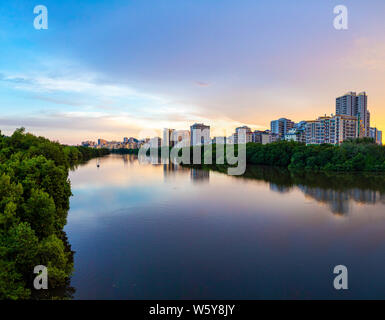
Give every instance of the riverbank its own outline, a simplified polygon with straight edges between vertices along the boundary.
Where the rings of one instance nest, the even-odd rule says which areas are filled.
[[[325,171],[326,172],[385,172],[385,147],[374,143],[372,139],[368,138],[347,141],[338,146],[329,144],[315,145],[306,145],[302,143],[295,142],[281,141],[264,145],[256,143],[248,143],[246,146],[246,165],[259,165],[286,168],[293,170]],[[217,164],[217,150],[216,145],[212,145],[212,153],[211,160],[212,164],[223,168],[228,166],[226,162],[222,165]],[[205,163],[204,160],[205,154],[203,146],[201,152],[201,163]],[[190,163],[193,163],[193,149],[191,146],[190,159]],[[224,160],[223,154],[226,154],[226,145],[222,151],[222,155],[218,158]],[[236,144],[234,147],[236,158],[238,155],[238,148]]]
[[[67,242],[63,229],[66,223],[69,206],[69,199],[72,194],[70,182],[68,176],[70,168],[81,162],[108,154],[109,150],[67,146],[24,132],[24,129],[17,129],[11,137],[0,136],[0,263],[0,299],[27,299],[31,297],[33,280],[36,275],[33,272],[36,265],[45,265],[48,269],[49,288],[54,289],[65,285],[73,269],[73,254]]]

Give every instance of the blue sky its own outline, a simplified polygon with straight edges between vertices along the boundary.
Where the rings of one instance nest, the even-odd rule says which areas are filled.
[[[32,132],[68,143],[79,143],[83,140],[101,137],[119,140],[124,136],[152,134],[163,127],[186,128],[197,120],[212,125],[215,134],[229,134],[237,125],[246,124],[256,129],[268,127],[271,119],[286,116],[296,121],[311,119],[334,112],[335,97],[348,91],[367,91],[373,123],[385,129],[384,94],[385,60],[384,29],[385,1],[331,0],[268,1],[230,0],[163,0],[55,1],[51,0],[33,1],[19,0],[0,3],[0,128],[6,135],[22,125]],[[343,3],[349,8],[349,30],[338,31],[333,28],[333,7]],[[35,30],[33,8],[41,4],[48,8],[49,30]]]

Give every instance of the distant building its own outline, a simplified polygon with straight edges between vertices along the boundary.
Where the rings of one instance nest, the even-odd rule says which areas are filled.
[[[167,147],[173,147],[175,142],[173,138],[173,135],[175,131],[175,129],[171,129],[165,128],[163,131],[163,135],[162,146]]]
[[[257,130],[252,133],[252,142],[256,143],[267,144],[275,142],[279,140],[279,136],[280,135],[272,133],[270,130],[261,131]]]
[[[135,137],[131,137],[128,139],[128,143],[138,143],[138,139],[134,138]]]
[[[232,135],[226,138],[226,144],[234,144],[235,138],[234,140],[234,135]]]
[[[247,143],[252,142],[252,132],[250,128],[246,126],[236,128],[234,136],[234,143],[237,144],[243,144]],[[244,133],[244,137],[242,134],[240,135],[242,129]]]
[[[289,119],[283,118],[277,120],[271,121],[271,132],[279,135],[279,138],[283,140],[285,136],[289,131],[289,130],[293,128],[295,123]]]
[[[198,145],[209,144],[211,140],[210,135],[210,126],[205,125],[200,123],[196,123],[190,127],[191,137],[191,145],[194,146]]]
[[[320,117],[316,120],[311,121],[307,121],[306,126],[306,144],[340,144],[344,141],[356,138],[357,134],[356,130],[357,126],[357,117],[353,116],[343,115],[338,115],[326,116],[327,115]]]
[[[190,131],[188,130],[175,130],[173,133],[172,137],[175,145],[176,145],[179,147],[186,147],[190,146]]]
[[[344,115],[353,116],[357,118],[356,137],[369,137],[370,133],[370,113],[367,106],[368,98],[365,92],[362,92],[357,95],[355,92],[348,92],[343,96],[336,98],[336,115]]]
[[[224,135],[224,137],[214,137],[212,140],[212,144],[226,144],[227,139]]]
[[[382,145],[382,131],[381,131],[376,128],[370,128],[370,132],[369,136],[374,139],[374,140],[377,144]]]
[[[100,146],[104,146],[108,144],[108,141],[104,139],[98,139],[98,145]]]
[[[273,143],[274,142],[279,141],[280,137],[279,134],[273,133],[271,131],[267,130],[266,132],[269,132],[269,143]]]
[[[157,149],[161,147],[162,139],[159,137],[154,137],[149,140],[150,148],[153,149]]]
[[[252,133],[252,142],[257,143],[266,144],[270,143],[270,133],[267,131],[261,131],[257,130]]]
[[[306,143],[306,121],[301,121],[300,123],[296,124],[295,125],[292,129],[289,130],[287,134],[285,134],[285,140],[290,141],[294,141],[304,143]]]
[[[93,141],[85,141],[81,143],[82,146],[87,147],[95,147],[96,145],[97,144]]]

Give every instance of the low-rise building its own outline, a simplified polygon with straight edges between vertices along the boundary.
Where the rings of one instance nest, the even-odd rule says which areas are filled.
[[[369,136],[374,139],[374,140],[377,144],[382,145],[382,131],[381,131],[376,128],[370,128],[370,132]]]
[[[212,144],[226,144],[227,139],[224,135],[224,137],[220,136],[221,137],[214,137],[212,140]]]
[[[306,143],[306,121],[302,121],[298,123],[293,127],[293,128],[289,130],[287,134],[285,134],[285,140],[288,141],[293,141],[297,142]]]
[[[326,143],[331,144],[340,144],[345,141],[349,139],[353,139],[358,137],[357,126],[357,117],[353,116],[345,115],[336,115],[326,116],[319,117],[317,120],[307,121],[305,130],[306,134],[306,144],[322,144]]]

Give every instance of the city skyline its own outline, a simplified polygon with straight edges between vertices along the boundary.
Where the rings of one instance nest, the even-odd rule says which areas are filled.
[[[325,114],[314,119],[295,122],[284,117],[270,122],[270,130],[253,130],[246,125],[235,128],[235,132],[229,136],[211,136],[211,127],[201,123],[196,123],[190,126],[190,130],[178,130],[171,128],[164,128],[162,134],[160,135],[154,131],[155,135],[151,136],[146,136],[139,140],[132,137],[128,138],[124,137],[123,142],[109,141],[99,138],[97,144],[93,141],[88,140],[81,143],[83,146],[106,147],[114,149],[122,148],[135,149],[140,148],[143,144],[149,143],[153,149],[162,146],[175,146],[177,142],[183,142],[183,146],[217,143],[222,144],[236,144],[252,142],[266,144],[281,140],[294,141],[309,144],[340,144],[346,140],[358,138],[373,138],[376,143],[382,145],[382,131],[377,128],[372,126],[370,121],[371,115],[368,106],[368,97],[365,91],[358,93],[350,91],[335,99],[335,112],[329,115]],[[238,137],[242,129],[242,137]]]
[[[214,136],[227,136],[237,127],[245,125],[261,130],[268,129],[271,120],[284,116],[296,122],[334,111],[334,98],[346,92],[365,89],[370,98],[368,105],[371,112],[371,125],[383,130],[385,126],[385,93],[382,87],[385,77],[385,49],[381,41],[385,37],[381,32],[385,26],[381,13],[385,8],[383,1],[373,1],[369,4],[354,0],[346,4],[349,10],[349,29],[341,31],[333,27],[335,1],[330,0],[314,3],[303,1],[293,4],[281,0],[276,3],[237,2],[233,0],[209,3],[205,1],[170,1],[163,3],[146,1],[129,3],[119,0],[94,2],[89,0],[78,6],[76,1],[59,2],[48,0],[43,4],[48,7],[49,21],[48,30],[34,30],[33,25],[33,5],[23,1],[2,4],[0,36],[3,50],[0,54],[0,83],[1,107],[0,128],[4,134],[10,134],[14,129],[24,126],[28,131],[68,144],[78,144],[85,139],[97,140],[101,136],[111,141],[126,136],[138,136],[141,130],[161,129],[167,127],[183,130],[196,123],[205,123],[211,127]]]

